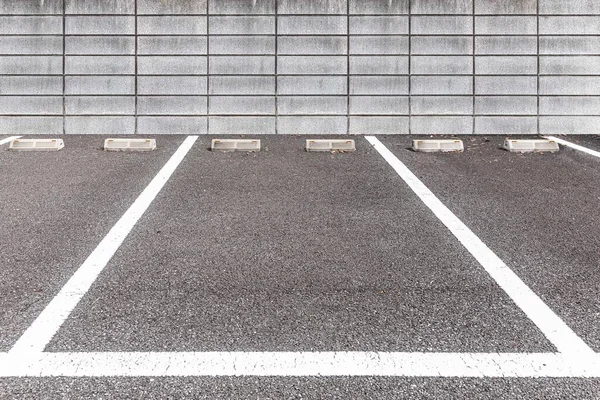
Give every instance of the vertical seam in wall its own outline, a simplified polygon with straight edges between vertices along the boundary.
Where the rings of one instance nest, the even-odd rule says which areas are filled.
[[[540,128],[540,31],[539,27],[540,23],[539,0],[536,0],[536,28],[537,50],[537,55],[536,59],[537,63],[537,94],[536,98],[537,102],[536,117],[536,130],[538,135],[541,135]]]
[[[476,99],[475,94],[476,78],[476,55],[476,29],[475,4],[475,0],[472,0],[472,134],[475,134],[476,117],[475,108]]]
[[[134,48],[134,110],[134,134],[137,135],[138,133],[138,0],[134,0],[134,41],[135,39]]]
[[[275,0],[274,4],[275,10],[274,9],[275,37],[275,58],[274,62],[275,84],[275,134],[279,134],[279,115],[278,92],[278,32],[278,0]]]
[[[347,70],[346,79],[347,89],[346,104],[347,108],[346,113],[346,134],[350,134],[350,4],[350,0],[346,0],[346,7],[347,41]]]
[[[206,3],[206,73],[205,77],[206,81],[206,133],[210,135],[210,98],[211,100],[210,91],[210,10],[210,0],[207,0]]]
[[[63,135],[66,134],[66,47],[65,49],[66,43],[66,0],[63,0],[62,5],[62,118],[63,122],[62,131]]]
[[[408,3],[408,119],[408,132],[410,136],[412,133],[412,66],[412,4],[412,0],[409,0]]]

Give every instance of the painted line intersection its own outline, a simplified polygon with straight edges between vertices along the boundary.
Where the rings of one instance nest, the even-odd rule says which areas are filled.
[[[189,136],[63,288],[19,339],[8,353],[0,353],[0,377],[49,376],[411,376],[434,377],[600,377],[600,357],[580,338],[411,172],[408,168],[375,137],[365,137],[413,191],[463,245],[557,349],[559,353],[508,353],[334,352],[107,352],[57,353],[43,352],[46,346],[83,297],[190,150],[198,137]]]

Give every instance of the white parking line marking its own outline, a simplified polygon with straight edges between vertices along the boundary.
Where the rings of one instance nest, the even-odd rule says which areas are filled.
[[[16,353],[42,352],[46,346],[75,307],[91,286],[126,238],[132,229],[147,209],[194,144],[199,136],[188,136],[173,155],[109,232],[59,292],[46,307],[10,350],[9,353]]]
[[[560,144],[575,149],[593,156],[598,157],[600,158],[600,152],[592,150],[588,148],[572,143],[562,139],[551,136],[544,136],[545,139],[551,140],[555,141]]]
[[[554,353],[521,354],[517,353],[444,353],[318,352],[174,352],[128,353],[34,353],[23,355],[0,354],[0,377],[38,377],[61,376],[76,377],[189,376],[362,376],[463,377],[600,377],[600,359],[598,354],[585,360]]]
[[[591,348],[568,327],[524,282],[455,215],[389,150],[376,138],[372,136],[365,136],[366,140],[376,149],[413,191],[474,257],[497,283],[557,349],[562,354],[589,356],[595,354]]]
[[[10,136],[12,137],[3,138],[5,139],[0,139],[0,145],[2,145],[10,142],[17,139],[21,138],[21,136]]]

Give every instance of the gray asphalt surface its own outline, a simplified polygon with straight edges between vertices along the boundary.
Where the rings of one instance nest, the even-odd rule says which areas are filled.
[[[201,138],[98,280],[48,347],[49,351],[392,351],[528,352],[554,350],[548,342],[501,291],[478,264],[406,186],[382,158],[361,138],[356,154],[319,154],[303,152],[301,138],[266,138],[268,150],[255,154],[228,154],[207,152],[208,138]]]
[[[579,335],[596,351],[600,351],[600,206],[600,159],[569,148],[563,148],[556,154],[514,154],[498,149],[502,142],[501,137],[478,138],[466,138],[467,153],[459,154],[419,154],[406,149],[404,139],[389,137],[385,142],[460,219],[464,222],[514,271]],[[598,147],[598,138],[578,138],[574,142],[584,145],[594,144]]]
[[[207,152],[210,137],[201,137],[91,289],[50,344],[47,351],[370,350],[395,351],[523,352],[554,351],[552,347],[376,152],[360,137],[355,137],[359,150],[353,154],[309,154],[302,151],[304,137],[264,137],[267,150],[257,154],[224,154]],[[598,239],[594,238],[597,215],[599,160],[570,150],[556,155],[515,155],[496,149],[502,138],[467,138],[468,151],[463,154],[417,154],[407,150],[411,137],[381,138],[420,178],[590,345],[597,346],[597,269]],[[10,153],[0,146],[0,185],[11,190],[0,190],[0,244],[8,273],[0,276],[0,296],[2,352],[8,349],[104,236],[171,155],[184,137],[158,137],[160,151],[138,155],[100,152],[101,137],[68,137],[67,149],[58,153]],[[600,379],[454,379],[442,378],[323,377],[107,378],[0,378],[0,398],[249,398],[264,399],[339,398],[600,399]],[[505,176],[518,177],[523,183],[506,183]],[[507,207],[519,208],[514,216],[505,213]],[[591,149],[596,138],[583,139]],[[559,247],[547,250],[549,242]]]
[[[55,295],[159,170],[183,138],[165,138],[161,140],[161,150],[148,154],[107,153],[101,150],[102,137],[66,137],[66,148],[57,152],[9,152],[7,144],[0,147],[0,243],[2,258],[2,270],[0,280],[0,351],[7,351]]]

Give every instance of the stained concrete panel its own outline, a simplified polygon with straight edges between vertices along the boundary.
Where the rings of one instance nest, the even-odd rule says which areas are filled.
[[[408,96],[350,96],[350,114],[355,115],[407,115],[409,110],[408,103]]]
[[[473,98],[469,96],[411,96],[411,111],[412,115],[472,115],[473,111]]]
[[[277,61],[278,65],[277,70],[279,75],[292,74],[317,75],[329,74],[332,75],[338,74],[343,75],[347,74],[347,63],[348,61],[346,56],[332,56],[328,57],[312,56],[278,56]]]
[[[236,115],[251,115],[256,114],[261,115],[271,115],[275,113],[275,97],[265,96],[254,97],[252,96],[211,96],[209,114]]]
[[[357,75],[399,75],[408,74],[408,66],[409,56],[350,56],[350,74]]]
[[[138,96],[137,101],[138,102],[137,111],[138,115],[207,115],[207,96],[184,96],[180,97],[176,96]]]
[[[207,56],[137,56],[138,64],[137,66],[139,75],[187,75],[206,74],[207,70]]]
[[[277,101],[278,115],[347,115],[347,98],[339,96],[278,96]]]
[[[283,35],[309,35],[332,34],[342,35],[347,33],[347,16],[281,16],[277,18],[278,30],[278,34]]]
[[[138,94],[155,95],[171,94],[176,95],[180,94],[187,95],[205,95],[207,92],[206,76],[139,76],[137,82],[137,86]]]
[[[475,114],[482,115],[537,115],[537,96],[475,96]]]
[[[318,95],[343,95],[347,93],[347,77],[343,76],[338,77],[336,76],[279,76],[277,79],[277,86],[278,94],[287,95],[297,94],[302,95],[307,95],[311,94]]]
[[[312,37],[308,36],[304,37],[300,36],[292,36],[288,37],[277,37],[278,53],[281,55],[321,54],[347,54],[347,37],[343,36],[322,37],[314,36]]]
[[[352,16],[349,18],[350,32],[351,35],[367,34],[391,34],[395,35],[402,34],[408,34],[408,16]]]
[[[207,50],[207,41],[206,37],[198,36],[166,36],[162,37],[138,37],[138,54],[145,55],[191,55],[206,54]]]
[[[135,34],[135,16],[69,16],[65,18],[65,33],[69,35],[130,35]]]
[[[358,117],[350,117],[349,122],[349,134],[370,135],[404,134],[409,134],[409,117]]]
[[[206,134],[207,130],[207,126],[206,117],[155,117],[145,116],[138,118],[138,134],[143,135],[166,134],[180,134],[189,135]]]
[[[211,35],[225,34],[228,35],[250,35],[275,34],[275,16],[211,16],[209,19],[209,27]]]
[[[275,56],[211,56],[209,59],[209,70],[211,74],[248,75],[267,75],[275,73]]]
[[[210,95],[221,94],[254,95],[262,95],[275,94],[275,77],[257,76],[210,76]]]
[[[206,26],[207,24],[206,18],[201,17],[181,16],[139,16],[137,19],[137,24],[138,34],[143,35],[168,35],[172,34],[179,35],[197,35],[206,34],[207,30]]]
[[[0,16],[0,35],[9,34],[13,35],[24,34],[35,34],[39,35],[56,34],[62,34],[62,17],[58,16]]]
[[[401,95],[408,94],[408,76],[350,76],[350,94],[355,95]]]
[[[135,96],[65,96],[65,107],[67,115],[99,115],[135,115]]]
[[[135,74],[135,56],[65,56],[65,74],[101,74],[112,75]]]
[[[600,116],[600,97],[586,96],[556,96],[548,97],[542,96],[540,99],[540,115],[579,115]]]
[[[408,37],[398,36],[350,36],[350,54],[371,54],[375,55],[380,54],[408,54],[409,46],[409,41]]]

